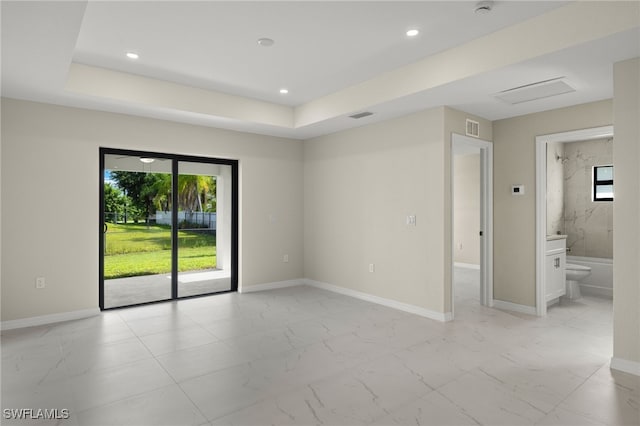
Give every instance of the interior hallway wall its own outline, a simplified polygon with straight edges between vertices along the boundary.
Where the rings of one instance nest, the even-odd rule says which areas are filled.
[[[610,125],[613,121],[612,113],[613,105],[611,100],[601,101],[495,121],[493,126],[494,146],[494,299],[527,306],[535,307],[536,273],[535,178],[535,136]],[[522,184],[525,188],[525,195],[511,196],[511,186],[515,184]]]
[[[476,265],[480,265],[480,239],[479,235],[480,225],[480,155],[476,154],[454,155],[454,204],[454,262]]]
[[[485,141],[493,141],[493,123],[487,120],[449,107],[444,107],[444,120],[445,136],[447,140],[445,144],[445,189],[444,219],[445,237],[445,262],[444,266],[445,270],[445,306],[446,312],[452,312],[453,308],[453,292],[452,279],[453,249],[452,200],[451,195],[453,190],[451,179],[452,175],[451,171],[452,159],[452,144],[451,140],[453,134],[466,135],[466,122],[467,118],[475,121],[479,123],[479,134],[478,138]]]
[[[236,159],[240,162],[240,247],[239,284],[246,289],[253,285],[303,278],[302,206],[302,143],[298,141],[136,117],[22,101],[2,99],[2,222],[2,321],[98,308],[99,147],[106,147]],[[46,277],[47,287],[36,291],[34,281],[36,276]],[[289,263],[282,263],[282,254],[289,254]]]

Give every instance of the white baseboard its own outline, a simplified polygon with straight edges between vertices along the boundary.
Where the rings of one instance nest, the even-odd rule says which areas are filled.
[[[454,262],[454,266],[457,267],[469,269],[480,270],[480,265],[478,264],[473,264],[458,262]]]
[[[239,293],[246,293],[276,289],[297,286],[304,284],[303,280],[295,279],[296,280],[291,280],[275,282],[245,286],[240,287],[238,290]]]
[[[1,323],[0,330],[6,330],[37,326],[51,324],[66,321],[81,319],[95,316],[100,314],[99,308],[92,308],[90,309],[67,312],[46,315],[34,317],[13,320],[3,321]]]
[[[505,310],[522,313],[535,316],[537,315],[536,308],[531,306],[524,305],[493,299],[493,307],[499,309]]]
[[[417,306],[397,301],[376,296],[350,289],[330,284],[307,279],[303,282],[307,285],[341,294],[396,309],[439,321],[443,322],[450,321],[454,318],[451,313],[442,313],[430,310]]]
[[[620,358],[612,357],[610,364],[610,368],[614,370],[620,371],[634,375],[640,376],[640,362],[631,361]]]

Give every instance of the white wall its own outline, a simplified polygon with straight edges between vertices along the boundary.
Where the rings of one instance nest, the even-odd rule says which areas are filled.
[[[609,125],[612,124],[612,100],[606,100],[597,102],[495,121],[493,126],[494,148],[494,235],[494,299],[535,307],[535,211],[535,136]],[[525,188],[525,195],[512,196],[510,190],[512,184],[523,184]]]
[[[302,239],[302,143],[297,141],[135,117],[20,101],[2,99],[2,266],[2,321],[94,308],[98,306],[99,146],[235,159],[240,161],[240,285],[246,287],[257,284],[303,278]],[[34,280],[37,275],[47,277],[47,288],[35,290]],[[282,254],[289,254],[289,263],[282,263]],[[47,220],[40,220],[46,212]]]
[[[468,155],[455,155],[454,160],[454,204],[454,262],[478,265],[480,264],[480,239],[479,235],[480,225],[480,154],[470,154]]]
[[[636,374],[640,374],[640,184],[640,110],[640,58],[614,64],[614,101],[613,105],[615,186],[614,222],[616,231],[613,242],[615,259],[614,264],[614,359],[631,362]]]

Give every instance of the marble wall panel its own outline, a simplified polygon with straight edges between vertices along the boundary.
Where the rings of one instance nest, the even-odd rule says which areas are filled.
[[[592,171],[594,166],[613,164],[613,143],[609,138],[589,141],[573,142],[564,144],[564,189],[563,193],[564,205],[564,228],[563,232],[567,234],[567,246],[570,250],[569,254],[576,256],[608,258],[613,258],[613,202],[592,202]]]
[[[564,161],[564,143],[547,143],[547,235],[563,233],[564,225]]]

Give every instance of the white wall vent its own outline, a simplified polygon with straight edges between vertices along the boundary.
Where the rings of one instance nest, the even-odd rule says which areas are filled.
[[[478,138],[479,136],[479,122],[470,119],[466,119],[466,135],[469,136]]]

